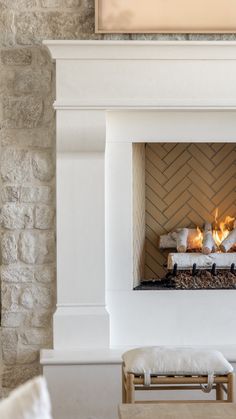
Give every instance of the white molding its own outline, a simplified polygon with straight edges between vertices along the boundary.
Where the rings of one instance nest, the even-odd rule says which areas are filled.
[[[236,110],[236,99],[231,101],[225,100],[217,99],[213,101],[203,100],[197,104],[196,101],[191,101],[183,99],[182,101],[177,101],[174,99],[168,99],[167,101],[161,100],[158,104],[158,100],[153,101],[148,99],[147,103],[143,102],[141,106],[136,103],[138,102],[131,99],[127,99],[126,104],[121,101],[116,100],[113,102],[109,99],[104,98],[103,100],[96,100],[93,104],[87,103],[83,100],[79,101],[55,101],[53,105],[55,110],[103,110],[107,111],[112,110],[138,110],[184,110],[188,111],[195,110]]]
[[[63,308],[67,307],[65,308],[71,307],[81,309],[79,308],[89,307],[100,308],[100,307],[104,308],[107,306],[104,304],[78,304],[72,303],[69,303],[65,304],[56,304],[56,307],[59,308]]]
[[[54,348],[62,350],[71,350],[96,347],[97,348],[109,348],[109,316],[104,304],[103,306],[96,304],[83,304],[77,305],[71,304],[58,305],[53,318]]]
[[[73,40],[69,41],[61,40],[55,41],[48,40],[43,42],[50,50],[53,59],[60,60],[105,60],[109,59],[116,60],[180,60],[224,60],[236,60],[236,41],[145,41],[80,41]]]
[[[122,355],[125,351],[135,348],[133,347],[124,347],[105,349],[98,348],[79,350],[41,350],[40,363],[45,366],[46,365],[73,365],[78,364],[82,365],[99,364],[122,364]],[[203,345],[199,346],[199,348],[209,350],[217,350],[222,352],[229,362],[236,363],[236,345],[224,345],[220,344],[215,346]]]

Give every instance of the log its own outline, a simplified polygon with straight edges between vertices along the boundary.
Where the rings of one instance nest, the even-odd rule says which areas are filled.
[[[186,228],[184,228],[180,230],[177,235],[177,251],[180,253],[186,252],[187,250],[188,233],[188,229]]]
[[[168,233],[169,234],[162,235],[160,236],[159,241],[159,248],[162,249],[176,249],[177,243],[177,238],[178,232],[182,229],[177,229],[177,231]],[[195,246],[194,239],[198,236],[198,232],[197,229],[188,229],[188,237],[187,248],[191,250],[192,249],[196,249],[196,244]]]
[[[202,253],[206,255],[210,254],[213,251],[215,251],[215,242],[211,231],[206,231],[208,232],[204,232],[203,237]]]
[[[175,232],[170,232],[170,233],[163,235],[160,236],[159,243],[159,248],[162,249],[172,249],[176,248],[176,243],[177,233]]]
[[[211,253],[216,250],[216,245],[213,236],[212,231],[212,227],[210,223],[206,222],[204,227],[203,238],[202,249],[202,253],[207,255]]]
[[[205,222],[204,227],[204,231],[212,231],[212,224],[208,222]]]
[[[217,269],[226,269],[230,268],[231,264],[234,263],[236,264],[236,253],[212,253],[208,255],[205,255],[201,253],[169,253],[167,266],[169,270],[173,269],[176,263],[178,270],[185,270],[192,269],[194,263],[198,269],[210,269],[215,262]]]
[[[223,252],[227,252],[229,250],[236,244],[236,229],[235,227],[223,241],[220,246],[220,248]]]

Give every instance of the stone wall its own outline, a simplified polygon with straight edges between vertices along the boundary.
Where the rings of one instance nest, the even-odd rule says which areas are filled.
[[[1,128],[0,132],[1,162],[0,166],[1,216],[1,336],[2,359],[0,387],[4,392],[39,372],[39,348],[52,346],[52,333],[51,322],[55,304],[55,123],[52,105],[54,97],[54,68],[47,50],[41,45],[42,39],[146,39],[190,39],[207,38],[203,36],[175,35],[127,35],[107,36],[94,35],[94,0],[0,0],[0,112]],[[234,39],[229,34],[223,39]],[[208,36],[213,40],[220,36]]]

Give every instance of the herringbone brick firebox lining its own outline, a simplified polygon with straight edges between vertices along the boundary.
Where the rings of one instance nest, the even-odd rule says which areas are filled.
[[[202,226],[205,220],[212,221],[215,209],[219,207],[219,217],[223,218],[227,215],[236,216],[236,144],[206,143],[147,143],[145,149],[145,163],[146,213],[145,262],[144,276],[146,279],[162,277],[166,274],[162,264],[166,263],[168,251],[159,251],[158,246],[159,236],[174,230],[179,227]]]

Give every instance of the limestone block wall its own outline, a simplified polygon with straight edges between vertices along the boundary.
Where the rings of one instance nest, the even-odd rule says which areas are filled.
[[[54,98],[54,67],[47,51],[42,45],[42,39],[200,39],[235,39],[234,35],[221,36],[161,35],[107,35],[94,35],[94,0],[0,0],[0,149],[0,158],[1,251],[1,343],[2,361],[0,387],[2,394],[39,372],[39,348],[52,347],[52,333],[51,320],[55,305],[55,239],[55,123],[52,105]]]

